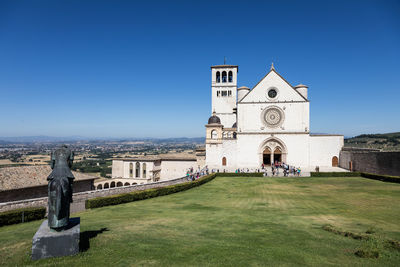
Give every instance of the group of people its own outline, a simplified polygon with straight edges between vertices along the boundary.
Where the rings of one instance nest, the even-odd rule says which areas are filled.
[[[199,167],[196,171],[193,167],[187,170],[186,175],[187,180],[192,181],[196,180],[205,175],[208,175],[209,173],[208,167],[206,165],[205,167],[201,169]]]
[[[295,176],[301,176],[301,168],[299,167],[297,168],[284,163],[285,162],[277,162],[277,161],[273,164],[271,164],[271,170],[272,176],[279,176],[279,172],[281,168],[282,169],[283,175],[286,177],[290,175]],[[264,176],[268,176],[267,168],[266,167],[263,163],[262,165],[261,168],[263,170]]]
[[[279,176],[281,170],[284,177],[291,176],[301,176],[301,168],[297,167],[291,166],[283,162],[276,161],[275,163],[271,165],[271,176]],[[188,169],[186,173],[187,180],[193,181],[205,175],[209,175],[209,170],[206,165],[203,169],[198,168],[197,170],[193,168]],[[236,169],[234,173],[252,173],[254,172],[259,173],[263,173],[263,176],[266,177],[268,176],[267,166],[262,163],[261,168],[257,169],[241,168]],[[210,173],[218,173],[221,171],[218,169],[212,169]],[[222,172],[226,172],[225,168]]]

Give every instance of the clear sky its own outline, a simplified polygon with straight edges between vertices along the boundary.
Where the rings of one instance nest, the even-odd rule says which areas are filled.
[[[229,64],[239,65],[238,85],[252,88],[268,71],[272,60],[277,71],[293,85],[303,83],[309,86],[311,131],[315,133],[339,133],[349,136],[364,133],[378,133],[400,131],[400,1],[208,1],[13,1],[0,1],[0,136],[28,136],[32,135],[108,137],[200,137],[205,135],[205,125],[211,112],[211,84],[210,65],[222,64],[225,55]]]

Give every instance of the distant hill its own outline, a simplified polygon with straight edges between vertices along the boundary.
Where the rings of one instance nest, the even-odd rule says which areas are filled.
[[[375,134],[364,134],[349,138],[345,138],[345,147],[371,148],[376,149],[380,149],[383,151],[400,151],[400,132],[393,132],[395,133]]]

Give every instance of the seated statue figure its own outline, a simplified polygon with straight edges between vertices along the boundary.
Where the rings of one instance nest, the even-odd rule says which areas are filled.
[[[49,181],[48,186],[48,226],[53,230],[60,231],[69,225],[70,207],[70,203],[72,203],[72,186],[74,177],[70,169],[74,158],[73,152],[65,145],[64,145],[51,153],[51,168],[53,169],[47,180]]]

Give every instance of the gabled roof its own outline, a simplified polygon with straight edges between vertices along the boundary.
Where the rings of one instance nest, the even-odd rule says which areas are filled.
[[[244,97],[239,101],[239,103],[243,101],[248,95],[252,93],[254,88],[255,88],[269,75],[273,72],[279,76],[277,77],[279,77],[288,85],[299,95],[307,102],[308,102],[308,99],[307,99],[302,95],[283,77],[277,72],[272,64],[270,71],[261,79],[260,80]]]

